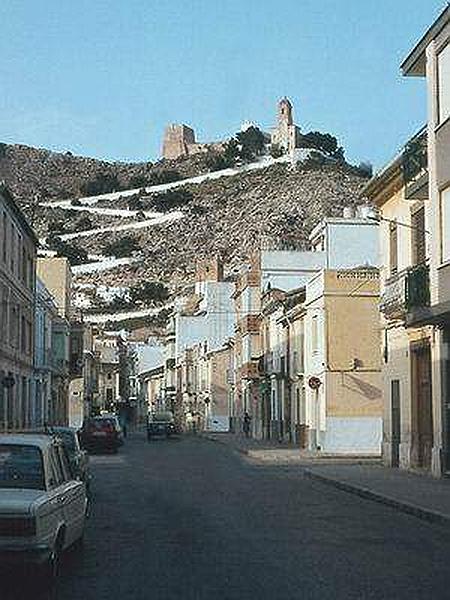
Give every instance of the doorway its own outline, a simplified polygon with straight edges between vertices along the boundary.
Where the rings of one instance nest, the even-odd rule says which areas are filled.
[[[399,467],[399,452],[401,433],[401,423],[400,400],[400,380],[391,380],[391,467]]]
[[[414,436],[416,439],[416,466],[428,469],[431,469],[431,464],[433,441],[432,391],[431,382],[431,352],[429,342],[419,342],[411,345],[412,390],[412,405],[413,427]]]

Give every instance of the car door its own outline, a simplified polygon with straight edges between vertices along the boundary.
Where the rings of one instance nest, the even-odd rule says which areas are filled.
[[[41,528],[43,535],[50,546],[53,547],[58,532],[65,524],[65,519],[62,495],[63,475],[60,468],[59,463],[54,446],[50,446],[47,453],[48,469],[48,501],[49,507],[42,516]]]
[[[86,492],[84,483],[75,479],[72,474],[68,458],[65,450],[62,444],[56,446],[56,454],[63,480],[61,487],[61,492],[66,531],[65,547],[69,546],[74,542],[81,537],[84,529],[86,510]]]

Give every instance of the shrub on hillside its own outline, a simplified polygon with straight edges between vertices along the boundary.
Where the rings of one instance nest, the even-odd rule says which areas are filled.
[[[46,241],[50,249],[56,251],[58,257],[66,257],[71,265],[75,265],[82,264],[88,262],[88,254],[84,249],[79,247],[74,244],[70,244],[62,240],[57,236],[50,236]]]
[[[103,249],[103,253],[109,256],[113,256],[117,258],[128,257],[134,252],[140,250],[140,247],[136,239],[130,236],[124,236],[116,241],[106,244]]]
[[[138,285],[131,288],[130,291],[130,300],[133,304],[160,303],[165,302],[169,296],[169,290],[165,285],[159,282],[145,281]]]
[[[110,193],[121,189],[121,186],[117,177],[117,175],[110,173],[98,173],[91,179],[81,185],[80,188],[82,194],[88,196]]]
[[[158,212],[165,212],[183,207],[191,201],[193,197],[192,193],[185,189],[181,188],[168,190],[164,192],[153,194],[149,199],[151,208]]]
[[[320,132],[315,131],[300,136],[300,142],[299,146],[303,148],[314,148],[337,160],[344,160],[344,150],[342,146],[338,146],[337,138],[327,133],[324,134]]]
[[[139,196],[140,195],[133,195],[127,199],[127,206],[129,210],[138,210],[136,211],[142,210],[142,202]]]
[[[60,220],[52,220],[48,222],[47,227],[48,234],[49,234],[51,238],[52,236],[58,234],[62,234],[66,232],[66,229],[64,221]]]
[[[0,143],[0,158],[4,158],[6,155],[7,148],[7,144],[5,143]]]
[[[76,223],[74,229],[74,231],[81,231],[88,230],[93,228],[93,225],[91,219],[87,216],[82,216]]]
[[[244,160],[251,160],[264,153],[265,147],[265,137],[262,131],[256,127],[252,126],[247,128],[247,129],[236,134],[236,139],[240,147],[240,157]]]

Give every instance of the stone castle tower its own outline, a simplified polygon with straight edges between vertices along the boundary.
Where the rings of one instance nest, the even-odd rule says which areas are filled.
[[[190,127],[184,124],[171,124],[166,127],[162,147],[162,156],[167,159],[175,159],[181,156],[186,156],[197,151],[197,147],[194,130]]]
[[[278,146],[289,153],[298,147],[300,135],[300,128],[294,124],[293,117],[293,108],[291,102],[287,97],[283,97],[278,103],[277,120],[277,124],[271,135],[271,143]]]

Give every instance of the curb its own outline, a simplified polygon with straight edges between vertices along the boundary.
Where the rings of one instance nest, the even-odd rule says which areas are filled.
[[[403,501],[397,499],[374,491],[370,489],[340,480],[329,477],[315,472],[305,467],[304,472],[304,476],[309,479],[316,480],[322,483],[361,497],[390,507],[428,522],[441,524],[450,528],[450,515],[446,514]]]

